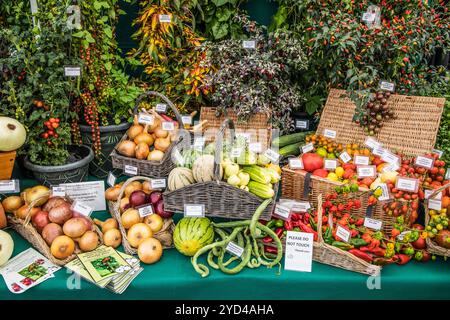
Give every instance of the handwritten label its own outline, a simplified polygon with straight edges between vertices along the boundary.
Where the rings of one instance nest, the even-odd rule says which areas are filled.
[[[338,161],[335,159],[325,159],[324,164],[324,169],[329,170],[334,170],[336,169],[338,165]]]
[[[301,147],[301,149],[302,153],[306,153],[310,152],[314,150],[314,145],[313,143],[309,143]]]
[[[137,208],[140,216],[141,218],[154,214],[153,206],[151,205],[147,205]]]
[[[372,150],[377,148],[381,146],[381,145],[378,141],[371,137],[367,137],[365,140],[364,144]]]
[[[178,149],[176,148],[174,148],[172,154],[173,158],[178,165],[183,166],[185,164],[185,160]]]
[[[295,123],[296,128],[299,129],[308,129],[309,127],[309,120],[296,120]]]
[[[324,137],[328,138],[335,139],[337,135],[336,131],[329,129],[325,129],[324,132]]]
[[[194,140],[194,145],[193,143],[194,148],[198,150],[202,150],[205,144],[205,137],[196,137]]]
[[[370,160],[368,156],[364,156],[356,155],[354,158],[354,164],[359,165],[369,165],[369,162]]]
[[[64,73],[66,77],[80,77],[81,75],[81,67],[77,67],[67,66],[69,67],[64,67]]]
[[[255,142],[257,143],[250,143],[249,146],[249,150],[252,152],[257,153],[261,153],[262,151],[262,144],[259,142]]]
[[[291,231],[287,231],[286,238],[285,263],[284,270],[288,270],[304,272],[311,272],[312,268],[313,246],[314,235],[312,233],[308,233]]]
[[[204,217],[205,215],[205,205],[201,204],[185,204],[184,207],[184,216],[187,217]]]
[[[163,14],[159,14],[159,22],[162,23],[171,23],[171,15]]]
[[[435,190],[431,190],[427,189],[424,192],[424,197],[425,199],[429,199],[431,195],[435,192]],[[442,198],[442,192],[440,192],[436,194],[433,198],[439,200],[443,199]]]
[[[267,149],[264,154],[272,163],[277,163],[280,157],[279,153],[271,149]]]
[[[440,150],[436,149],[434,149],[433,148],[432,153],[437,154],[440,159],[443,155],[444,153],[444,152]]]
[[[107,184],[112,187],[115,186],[117,178],[116,177],[112,172],[109,172],[107,179]]]
[[[396,188],[399,190],[410,192],[412,192],[414,193],[418,191],[419,183],[418,179],[401,177],[398,177],[396,183]]]
[[[433,167],[434,163],[434,158],[425,156],[417,156],[415,161],[415,165],[419,167],[424,167],[422,168],[430,169]]]
[[[336,236],[341,239],[341,240],[345,242],[349,242],[350,241],[351,233],[350,231],[339,225],[338,224],[336,231]]]
[[[134,166],[129,165],[125,165],[124,168],[124,173],[127,175],[136,176],[138,173],[138,168]]]
[[[362,21],[365,22],[370,22],[368,23],[374,22],[376,18],[376,14],[371,12],[365,12],[364,14],[363,12]]]
[[[397,171],[400,167],[399,163],[393,163],[389,164],[385,166],[383,166],[382,171],[383,172],[392,172]]]
[[[101,211],[106,210],[105,193],[105,184],[103,180],[99,181],[94,181],[75,183],[62,184],[58,186],[65,188],[65,192],[68,197],[75,201],[81,202],[96,211]]]
[[[371,219],[373,218],[366,217],[364,220],[364,226],[368,228],[370,228],[376,230],[380,230],[382,226],[382,221],[375,219]]]
[[[139,113],[138,118],[138,123],[143,124],[153,125],[154,121],[154,116],[152,115],[147,114],[143,113]]]
[[[241,149],[243,148],[232,148],[230,155],[232,158],[236,158],[241,156],[243,150]]]
[[[390,164],[395,163],[400,163],[400,157],[399,157],[388,150],[386,149],[384,149],[383,153],[381,156],[381,160],[382,160]]]
[[[32,14],[36,14],[38,11],[38,9],[37,0],[30,0],[30,6],[31,12]]]
[[[374,148],[372,152],[373,154],[377,156],[382,157],[385,151],[383,147],[379,146],[379,147]]]
[[[226,247],[226,251],[230,252],[229,253],[238,257],[241,257],[244,251],[244,248],[241,247],[233,242],[229,242]]]
[[[65,197],[66,194],[65,189],[64,187],[59,186],[56,186],[52,187],[52,197]]]
[[[303,163],[301,158],[289,158],[289,165],[290,169],[302,169],[304,168]]]
[[[357,170],[358,178],[373,177],[377,176],[376,175],[376,166],[372,165],[368,165],[370,166],[357,166]]]
[[[166,187],[166,179],[151,179],[150,184],[152,189],[165,189]]]
[[[15,193],[20,191],[20,186],[19,180],[0,180],[0,193],[6,194],[11,193]]]
[[[295,212],[301,213],[306,212],[311,208],[311,204],[309,202],[303,201],[294,201],[291,208],[292,211]]]
[[[156,110],[156,112],[161,113],[166,113],[167,109],[167,105],[162,103],[158,103],[155,108]]]
[[[345,163],[347,163],[352,160],[351,156],[345,151],[343,152],[339,155],[339,158]]]
[[[240,132],[241,133],[236,133],[236,138],[240,139],[244,139],[247,143],[249,143],[251,139],[251,135],[250,133]]]
[[[446,172],[445,177],[446,180],[450,180],[450,168],[447,168]]]
[[[75,201],[72,206],[72,210],[85,216],[90,216],[93,210],[91,207],[79,201]]]
[[[381,82],[380,80],[379,86],[381,90],[389,91],[390,92],[394,92],[395,90],[395,85],[394,83],[383,80]]]
[[[438,210],[438,211],[442,209],[442,201],[437,199],[428,199],[428,208],[434,210]]]
[[[242,43],[243,48],[248,49],[255,49],[256,47],[256,41],[254,40],[244,40]]]
[[[186,125],[191,125],[192,123],[192,117],[190,116],[182,116],[182,123]]]
[[[378,185],[380,187],[382,191],[382,195],[378,197],[378,200],[381,201],[385,201],[390,200],[391,196],[390,195],[389,189],[386,183],[382,183]]]
[[[169,121],[165,121],[163,122],[162,123],[162,129],[166,131],[171,131],[175,130],[175,126],[173,122]]]
[[[284,220],[289,220],[291,215],[291,212],[290,208],[285,206],[281,204],[276,204],[274,211],[274,215]]]

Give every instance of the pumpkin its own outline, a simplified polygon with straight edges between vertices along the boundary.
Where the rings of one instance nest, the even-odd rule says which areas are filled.
[[[6,152],[16,150],[20,148],[25,142],[26,138],[26,132],[25,128],[21,123],[14,119],[7,117],[0,117],[0,151]]]
[[[1,203],[0,205],[0,229],[5,228],[7,225],[7,221],[5,212],[3,207]]]
[[[197,182],[204,182],[213,181],[214,177],[214,164],[215,160],[214,156],[210,155],[203,155],[196,159],[193,165],[192,169],[194,178]],[[220,164],[220,180],[222,179],[223,173],[223,169]]]
[[[183,167],[178,167],[173,169],[170,173],[168,177],[168,187],[169,191],[177,190],[178,189],[189,185],[194,183],[195,182],[192,171],[191,169]]]

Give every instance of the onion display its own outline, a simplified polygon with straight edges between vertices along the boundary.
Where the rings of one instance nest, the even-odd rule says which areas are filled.
[[[160,161],[162,160],[164,156],[164,152],[154,149],[156,150],[151,151],[148,156],[147,159],[147,160],[152,161]]]
[[[20,196],[9,196],[2,201],[3,209],[4,207],[5,212],[10,213],[14,213],[14,211],[18,210],[22,205],[23,207],[24,202]]]
[[[49,212],[52,209],[59,206],[60,205],[66,203],[66,200],[62,197],[51,197],[43,207],[42,210],[45,211]]]
[[[164,209],[164,204],[163,200],[160,200],[155,206],[155,212],[163,218],[165,218],[167,219],[172,217],[173,215],[174,214],[170,212],[166,212]]]
[[[67,258],[73,254],[75,250],[75,244],[74,240],[67,236],[63,235],[59,236],[54,239],[51,245],[51,251],[52,255],[58,259],[62,260]]]
[[[154,133],[157,138],[167,138],[167,137],[169,134],[169,132],[160,128],[157,128]]]
[[[150,151],[149,145],[144,142],[139,142],[136,147],[135,154],[136,158],[140,160],[146,159]]]
[[[63,226],[63,230],[64,234],[72,238],[77,238],[82,236],[87,230],[86,224],[84,222],[82,218],[71,218],[65,222]]]
[[[104,233],[111,229],[116,229],[118,228],[118,224],[116,219],[112,218],[109,218],[103,222],[97,219],[94,219],[94,223],[100,227],[103,234]]]
[[[55,223],[48,223],[43,229],[41,234],[43,238],[49,246],[50,246],[56,237],[63,235],[63,231],[60,225],[59,225]]]
[[[47,187],[40,185],[27,189],[24,193],[24,199],[25,203],[30,204],[33,202],[35,207],[41,206],[47,202],[50,196],[50,191]]]
[[[144,181],[142,185],[142,189],[145,193],[150,194],[152,190],[151,185],[152,184],[148,181]]]
[[[169,147],[171,143],[169,136],[168,138],[157,138],[154,143],[155,149],[159,150],[160,151],[165,152]]]
[[[129,138],[129,139],[133,139],[142,132],[143,132],[144,128],[144,127],[139,124],[137,115],[135,115],[133,125],[127,130],[127,134]]]
[[[80,213],[74,212],[73,213],[72,218],[78,218],[82,219],[82,220],[86,227],[86,230],[92,231],[93,229],[93,223],[91,219]]]
[[[117,151],[121,154],[128,157],[134,157],[135,155],[135,151],[136,145],[133,141],[127,140],[123,140],[125,141],[121,141],[117,147]]]
[[[106,200],[111,201],[117,201],[120,191],[121,186],[120,185],[116,185],[116,186],[108,188],[105,192],[105,196]]]
[[[33,215],[32,219],[32,223],[34,227],[39,231],[37,232],[42,232],[43,228],[50,223],[49,217],[49,213],[46,211],[42,211],[42,210]]]
[[[142,184],[138,181],[133,181],[128,185],[126,186],[124,191],[125,197],[129,198],[132,192],[134,192],[136,190],[142,190]]]
[[[125,211],[130,208],[129,199],[130,198],[126,197],[120,200],[119,208],[121,213]]]
[[[137,144],[143,143],[149,146],[153,145],[154,140],[151,134],[148,133],[148,125],[146,125],[143,131],[133,139],[134,143]]]
[[[29,206],[25,204],[26,205],[24,205],[14,212],[15,216],[19,218],[20,219],[25,220],[29,214],[31,218],[38,212],[40,211],[40,208],[37,207],[31,208],[31,211]]]
[[[142,241],[138,248],[138,256],[141,261],[146,264],[152,264],[160,260],[163,251],[162,250],[162,246],[160,241],[154,238],[149,238],[143,241]]]
[[[80,248],[83,252],[86,252],[91,251],[97,248],[99,240],[98,234],[92,231],[88,231],[84,233],[84,235],[78,240],[78,244]]]
[[[56,207],[51,209],[49,212],[49,217],[50,221],[58,224],[62,225],[73,216],[73,215],[70,204],[66,202]]]

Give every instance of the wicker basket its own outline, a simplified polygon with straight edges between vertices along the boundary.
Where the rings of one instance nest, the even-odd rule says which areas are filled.
[[[272,127],[270,123],[270,116],[263,113],[253,114],[247,122],[239,122],[236,112],[227,109],[226,115],[219,115],[216,108],[208,107],[201,107],[200,121],[207,120],[204,135],[206,141],[210,142],[214,140],[218,131],[219,131],[225,118],[231,119],[235,125],[235,130],[236,134],[245,133],[250,134],[250,139],[251,143],[261,143],[262,151],[270,147],[272,139]]]
[[[169,173],[175,166],[172,160],[171,153],[174,146],[182,142],[183,138],[181,138],[177,141],[172,143],[166,151],[162,160],[158,161],[141,160],[124,156],[118,153],[115,147],[111,154],[113,168],[125,170],[125,165],[130,165],[138,168],[138,175],[143,175],[158,178],[163,178],[167,177]],[[165,95],[152,91],[148,91],[137,98],[134,110],[134,114],[137,115],[140,103],[144,98],[151,96],[158,97],[165,101],[174,113],[179,124],[179,128],[184,128],[181,116],[176,107]],[[120,141],[118,145],[123,141],[129,139],[126,133]]]
[[[164,198],[165,210],[172,212],[183,212],[185,204],[205,204],[205,212],[206,216],[239,219],[251,219],[254,213],[264,200],[249,192],[233,186],[220,180],[219,166],[223,142],[224,134],[226,128],[230,129],[230,137],[232,142],[235,138],[234,127],[234,122],[230,119],[226,119],[223,123],[219,131],[216,136],[216,146],[214,170],[215,177],[215,181],[197,183],[172,191],[164,193]],[[261,219],[269,220],[275,203],[275,201],[264,210],[261,216]],[[277,183],[274,188],[275,194],[273,199],[276,199],[278,188]]]
[[[123,184],[119,192],[118,201],[108,201],[109,210],[111,214],[118,222],[120,231],[122,235],[122,244],[124,248],[126,253],[133,255],[137,254],[137,250],[131,246],[127,239],[127,230],[123,226],[121,222],[120,204],[120,200],[122,199],[125,189],[131,182],[140,180],[149,181],[150,183],[151,179],[150,178],[141,176],[137,176],[129,179]],[[160,241],[164,249],[173,248],[173,240],[172,236],[175,228],[175,225],[172,219],[164,219],[164,223],[163,227],[159,232],[155,233],[153,237]]]
[[[12,215],[8,215],[7,217],[9,225],[32,245],[36,249],[53,263],[60,266],[63,266],[76,258],[76,254],[82,252],[77,246],[74,254],[63,260],[58,259],[54,257],[51,253],[50,248],[42,237],[31,223],[31,216],[29,215],[23,220]],[[103,237],[102,233],[98,227],[93,223],[92,223],[94,230],[99,236],[99,244],[103,244]],[[37,201],[41,200],[41,198],[37,198],[34,202],[30,203],[29,208],[29,214],[31,211],[31,209]],[[67,202],[71,203],[73,202],[70,198],[66,197],[65,198]],[[42,197],[47,197],[50,193],[44,196]]]
[[[434,254],[446,257],[450,257],[450,249],[447,249],[440,246],[436,244],[433,240],[428,237],[426,239],[428,253]],[[450,189],[450,183],[448,183],[443,186],[435,190],[429,197],[429,200],[431,197],[431,199],[435,198],[438,194],[448,188]],[[429,210],[427,205],[424,205],[425,209],[425,225],[428,225],[430,218]]]

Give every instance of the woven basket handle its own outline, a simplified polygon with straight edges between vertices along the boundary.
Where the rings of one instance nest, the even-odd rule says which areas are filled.
[[[160,93],[153,91],[147,91],[139,96],[136,100],[134,109],[133,114],[136,115],[138,114],[139,105],[143,99],[148,97],[153,96],[161,98],[171,109],[174,113],[176,117],[179,124],[179,128],[183,128],[183,123],[182,118],[179,112],[174,104],[164,95]]]
[[[322,194],[319,194],[318,197],[318,202],[317,206],[318,206],[317,214],[318,220],[317,224],[318,240],[317,242],[320,244],[324,243],[323,242],[322,229],[322,217],[323,213],[322,204]]]
[[[430,199],[434,198],[441,192],[448,188],[450,188],[450,183],[448,183],[434,190],[434,192],[430,195],[428,199]]]
[[[37,198],[28,205],[28,210],[24,223],[26,225],[28,225],[32,217],[31,218],[31,214],[32,210],[37,202],[43,199],[51,196],[51,192],[49,191],[47,191],[47,192],[38,198]]]
[[[223,145],[223,141],[225,134],[225,130],[228,128],[230,131],[230,136],[231,144],[235,139],[235,128],[234,123],[231,119],[227,118],[223,122],[219,130],[216,135],[215,139],[216,143],[215,150],[214,173],[214,177],[216,181],[220,181],[221,180],[220,175],[220,167],[222,160]]]
[[[120,202],[122,198],[126,187],[132,182],[139,180],[144,180],[150,182],[151,182],[151,178],[146,177],[142,176],[136,176],[126,180],[124,184],[121,186],[117,200],[116,207],[117,212],[120,212]]]

